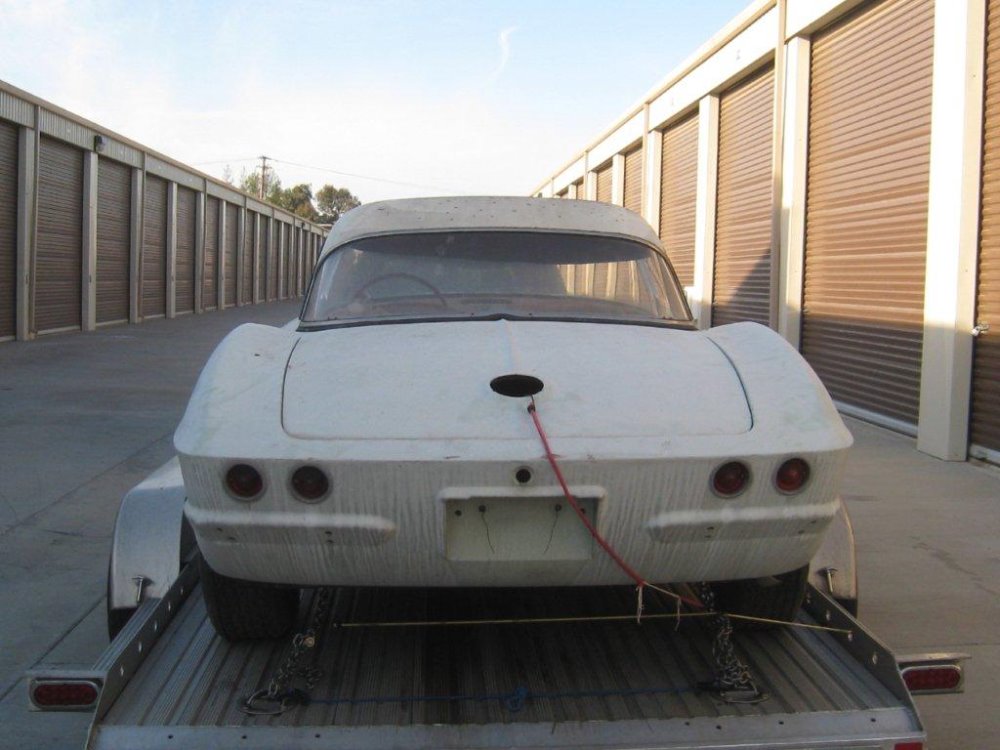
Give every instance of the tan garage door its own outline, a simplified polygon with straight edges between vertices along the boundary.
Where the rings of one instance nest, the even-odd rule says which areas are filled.
[[[612,199],[612,168],[610,163],[596,171],[597,195],[597,200],[601,202],[611,203]]]
[[[79,328],[81,323],[82,271],[82,216],[83,152],[68,144],[43,136],[40,145],[38,183],[37,250],[35,265],[34,325],[36,332],[41,332]]]
[[[576,199],[586,199],[586,181],[584,180],[579,181],[581,182],[575,183],[576,193]]]
[[[0,121],[0,338],[15,336],[16,274],[17,204],[18,176],[18,126],[4,121]]]
[[[685,286],[693,285],[696,210],[698,132],[698,115],[694,113],[680,122],[665,129],[662,134],[662,152],[659,235],[681,283]]]
[[[754,321],[768,326],[770,314],[772,154],[774,83],[773,67],[768,67],[723,93],[720,99],[718,170],[712,325],[719,325],[741,321]]]
[[[255,272],[254,259],[254,252],[256,232],[256,214],[248,209],[245,214],[244,241],[242,250],[243,254],[241,289],[242,289],[242,301],[247,304],[253,303],[253,296]]]
[[[990,457],[995,459],[1000,451],[1000,0],[990,0],[987,14],[986,89],[983,155],[982,203],[976,310],[976,324],[991,326],[991,331],[975,339],[970,436],[973,445],[995,452]],[[982,454],[973,447],[973,453]]]
[[[933,0],[885,0],[865,7],[814,37],[812,52],[802,350],[836,399],[908,430],[918,418],[928,190],[933,12]]]
[[[99,156],[98,169],[98,196],[96,234],[97,247],[96,290],[96,319],[97,323],[126,322],[129,316],[130,292],[131,198],[131,183],[132,167]]]
[[[625,154],[624,175],[624,208],[642,214],[641,200],[642,196],[643,161],[643,150],[641,145]]]
[[[144,200],[142,272],[142,317],[164,316],[166,308],[166,221],[167,183],[163,179],[147,174],[145,183]]]
[[[268,264],[271,246],[270,237],[270,221],[268,217],[258,214],[257,219],[257,271],[256,280],[259,297],[262,302],[270,299],[268,284],[269,271]]]
[[[236,304],[237,290],[236,266],[237,254],[239,250],[238,221],[238,213],[239,209],[235,204],[225,203],[225,231],[226,243],[224,257],[224,306],[228,307]]]
[[[175,286],[176,296],[176,312],[190,312],[194,310],[195,271],[196,195],[195,191],[178,185],[177,194],[177,213]]]
[[[219,266],[219,230],[220,226],[219,217],[221,203],[219,199],[207,195],[206,199],[203,278],[202,293],[202,309],[209,310],[218,308],[218,278],[217,273]]]

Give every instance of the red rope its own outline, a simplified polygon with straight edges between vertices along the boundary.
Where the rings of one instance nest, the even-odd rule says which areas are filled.
[[[620,569],[634,581],[639,589],[640,595],[643,588],[650,585],[635,569],[631,567],[600,533],[586,515],[569,488],[564,476],[548,441],[547,436],[541,423],[533,396],[527,409],[532,418],[546,454],[546,458],[554,472],[567,501],[593,538],[604,550]],[[703,609],[702,603],[689,598],[676,595],[679,600],[695,608]]]

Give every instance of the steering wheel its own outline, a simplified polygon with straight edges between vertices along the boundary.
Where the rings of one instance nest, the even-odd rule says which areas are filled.
[[[353,296],[353,301],[360,301],[363,295],[373,286],[384,281],[394,279],[404,279],[415,282],[430,290],[441,303],[443,307],[448,307],[448,303],[441,291],[428,281],[420,277],[413,274],[402,272],[393,272],[379,275],[371,279],[357,289]],[[378,300],[371,299],[373,303],[377,304]]]

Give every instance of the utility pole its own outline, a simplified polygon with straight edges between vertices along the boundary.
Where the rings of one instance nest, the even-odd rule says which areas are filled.
[[[266,193],[266,183],[267,165],[268,157],[262,155],[259,157],[261,160],[261,179],[259,183],[259,199],[264,200]]]

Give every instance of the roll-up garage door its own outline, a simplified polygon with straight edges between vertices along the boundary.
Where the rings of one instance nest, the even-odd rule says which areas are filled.
[[[267,267],[266,271],[267,277],[267,299],[270,301],[278,298],[279,288],[279,245],[277,229],[277,222],[273,218],[266,220],[267,232]]]
[[[289,258],[290,254],[288,240],[288,225],[282,222],[277,223],[278,231],[280,252],[279,257],[280,264],[279,275],[280,297],[284,299],[289,297]]]
[[[636,213],[642,213],[641,203],[643,170],[643,150],[641,145],[625,154],[624,165],[624,207]]]
[[[164,316],[166,307],[166,219],[167,183],[163,179],[147,174],[144,193],[144,213],[142,271],[142,317]]]
[[[597,171],[596,175],[597,189],[597,200],[601,202],[611,203],[612,199],[612,168],[610,163]]]
[[[258,214],[257,225],[257,240],[258,244],[257,257],[257,271],[256,280],[259,297],[262,302],[269,299],[268,290],[268,261],[271,245],[269,241],[270,229],[270,220],[265,216]]]
[[[975,338],[974,353],[970,439],[974,445],[972,453],[983,454],[975,448],[984,448],[995,453],[989,457],[995,460],[1000,450],[1000,0],[990,0],[987,12],[984,139],[983,146],[981,224],[977,283],[976,324],[980,326],[990,325],[991,330]]]
[[[218,308],[218,295],[217,270],[219,266],[219,222],[220,202],[217,198],[206,196],[203,276],[202,295],[202,309],[209,310]]]
[[[898,425],[915,425],[918,417],[923,315],[931,108],[933,0],[885,0],[858,11],[813,38],[811,71],[805,265],[801,349],[836,400]]]
[[[586,199],[586,181],[584,180],[579,181],[581,182],[575,183],[576,193],[576,199]]]
[[[37,253],[35,266],[34,327],[37,332],[79,328],[81,323],[82,271],[82,221],[83,153],[73,146],[42,136],[39,156]]]
[[[773,66],[768,67],[723,93],[720,102],[720,110],[712,325],[742,321],[752,321],[768,325],[770,313],[772,154],[774,82]]]
[[[175,308],[178,313],[194,311],[195,271],[196,193],[192,190],[178,185],[177,194],[177,214],[175,287],[176,293]]]
[[[96,287],[96,319],[97,323],[126,322],[129,316],[130,294],[131,197],[131,183],[132,167],[99,156],[98,169],[98,195],[96,233],[97,248]]]
[[[238,224],[238,213],[239,209],[236,205],[225,203],[225,231],[226,243],[224,255],[224,306],[228,307],[236,304],[237,291],[236,264],[239,247]]]
[[[16,304],[16,264],[18,161],[18,126],[4,121],[0,121],[0,338],[15,336]]]
[[[242,266],[243,274],[241,282],[242,299],[245,304],[253,303],[254,277],[255,279],[254,251],[256,232],[256,213],[247,210],[245,216],[243,252],[243,262]]]
[[[696,113],[665,129],[662,134],[662,154],[659,235],[682,285],[689,286],[694,282],[694,256],[696,213],[698,132],[698,117]]]

